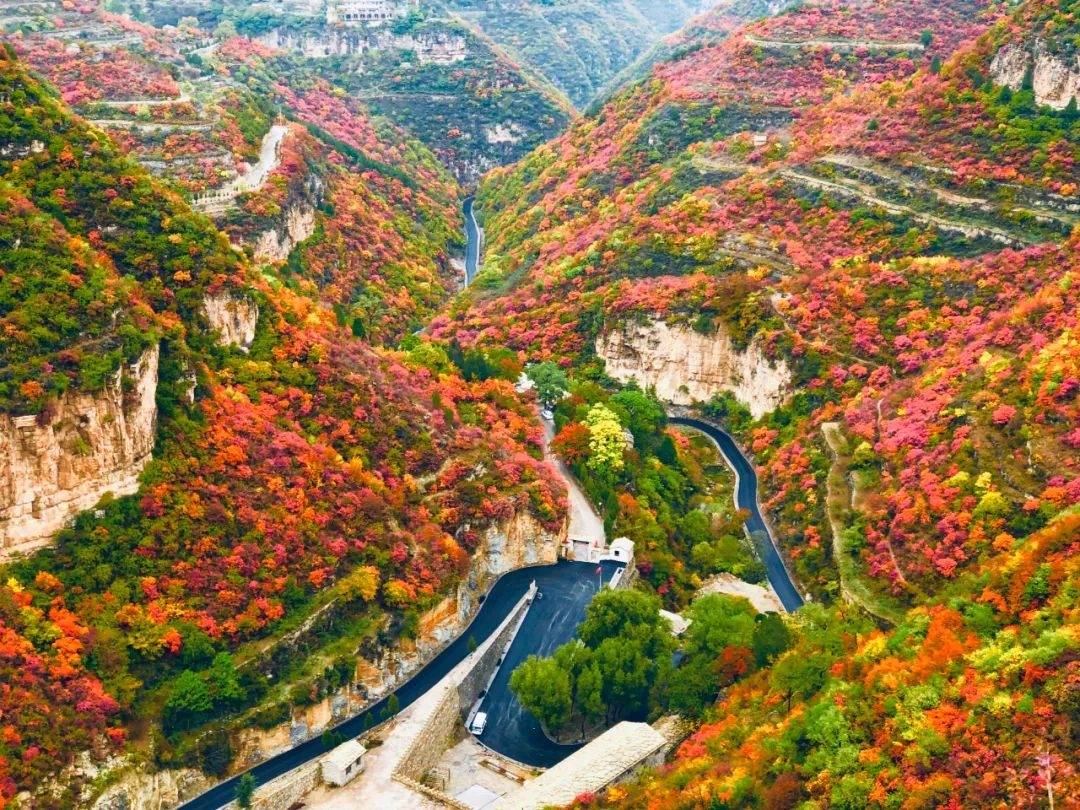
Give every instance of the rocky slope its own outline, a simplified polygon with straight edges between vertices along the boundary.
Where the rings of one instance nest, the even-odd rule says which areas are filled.
[[[606,374],[622,382],[635,381],[644,388],[652,388],[661,399],[679,405],[708,402],[719,393],[727,391],[749,409],[754,418],[760,418],[782,403],[790,394],[791,372],[782,360],[774,366],[759,345],[753,342],[743,351],[738,350],[723,329],[712,335],[703,335],[684,325],[670,326],[662,321],[648,321],[642,324],[632,322],[599,336],[595,346],[596,356],[603,360]]]

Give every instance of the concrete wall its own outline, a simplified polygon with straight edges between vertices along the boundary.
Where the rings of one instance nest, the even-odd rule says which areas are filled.
[[[506,647],[512,639],[531,603],[535,590],[530,591],[503,622],[498,631],[479,648],[473,660],[466,659],[444,682],[445,692],[423,728],[414,739],[394,769],[394,779],[451,807],[464,807],[450,797],[423,784],[424,777],[439,762],[457,728],[490,680]]]
[[[394,772],[395,777],[406,777],[419,782],[438,762],[444,752],[458,722],[460,715],[460,703],[457,689],[451,685],[446,688],[445,693],[420,734],[415,738],[398,764]]]

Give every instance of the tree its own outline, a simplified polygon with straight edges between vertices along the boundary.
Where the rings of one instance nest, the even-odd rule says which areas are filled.
[[[574,465],[588,457],[590,450],[589,444],[590,440],[590,432],[587,426],[577,422],[571,422],[564,426],[562,430],[555,436],[551,443],[551,450],[567,464]]]
[[[603,700],[602,691],[603,682],[599,667],[594,663],[584,668],[578,676],[575,685],[575,700],[577,708],[585,721],[595,723],[605,716],[607,707]]]
[[[617,393],[611,397],[608,404],[620,418],[620,422],[628,428],[634,437],[635,445],[640,448],[656,446],[664,436],[663,431],[667,421],[666,414],[661,404],[655,399],[635,387],[629,387]]]
[[[524,707],[534,715],[547,730],[554,732],[561,730],[570,718],[572,707],[572,694],[570,676],[553,658],[541,658],[532,655],[512,673],[509,685]]]
[[[805,698],[816,692],[824,683],[833,659],[829,656],[818,654],[809,656],[793,653],[783,657],[772,667],[771,680],[772,687],[784,695],[789,712],[794,697]]]
[[[165,707],[164,720],[166,727],[170,729],[188,728],[198,723],[204,714],[210,711],[213,705],[213,700],[206,682],[200,675],[190,670],[184,670],[176,679]]]
[[[791,640],[790,633],[782,617],[776,613],[768,613],[757,616],[752,638],[752,648],[757,666],[762,667],[770,663],[790,646]]]
[[[525,372],[535,385],[538,397],[541,403],[547,407],[551,407],[559,401],[567,390],[569,385],[568,379],[564,371],[555,363],[550,361],[530,365]]]
[[[593,405],[586,417],[585,421],[590,433],[589,443],[590,453],[587,463],[589,467],[597,471],[616,472],[622,469],[624,465],[623,453],[626,444],[622,426],[614,413],[602,404],[598,403]]]
[[[236,801],[240,808],[251,808],[256,784],[254,776],[249,772],[242,775],[236,785]]]
[[[597,594],[590,603],[578,632],[585,645],[595,649],[603,640],[630,634],[632,628],[642,626],[666,632],[665,622],[659,614],[661,604],[658,597],[641,591],[607,589]]]
[[[215,704],[233,704],[241,702],[247,696],[239,681],[233,658],[230,654],[221,651],[214,658],[206,674],[206,683],[209,693]]]
[[[684,636],[684,648],[688,656],[702,656],[711,661],[717,659],[726,648],[734,646],[750,647],[755,623],[753,609],[745,599],[719,594],[711,594],[696,600],[689,610],[690,625]]]

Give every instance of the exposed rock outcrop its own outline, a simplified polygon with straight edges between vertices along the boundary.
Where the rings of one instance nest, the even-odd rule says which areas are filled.
[[[1066,57],[1049,52],[1042,41],[1037,41],[1031,46],[1014,44],[1006,45],[999,50],[992,63],[991,70],[994,81],[1015,90],[1020,90],[1030,70],[1036,102],[1059,110],[1066,108],[1073,99],[1080,101],[1080,55],[1073,56],[1071,61]]]
[[[635,380],[644,387],[655,388],[658,397],[674,404],[684,405],[707,401],[720,392],[729,391],[758,418],[784,402],[790,393],[792,374],[785,362],[768,359],[757,339],[740,352],[722,327],[714,335],[703,335],[684,325],[670,325],[659,319],[645,323],[629,323],[600,335],[596,341],[596,354],[605,361],[607,374],[623,382]]]
[[[169,810],[211,788],[215,780],[195,769],[190,768],[152,772],[146,766],[127,771],[92,804],[94,810]]]
[[[133,493],[138,488],[138,476],[151,456],[155,437],[158,347],[147,350],[132,366],[120,369],[101,392],[68,392],[47,415],[16,416],[0,415],[0,558],[42,545],[77,513],[94,506],[107,492],[119,496]]]
[[[312,235],[315,229],[315,208],[307,202],[299,202],[286,210],[278,227],[269,229],[261,233],[254,247],[254,254],[257,259],[268,262],[284,262],[294,247]]]
[[[246,351],[254,340],[259,313],[258,305],[250,299],[230,291],[223,291],[206,295],[203,304],[203,313],[209,322],[211,328],[219,333],[221,343],[226,346],[237,346]]]

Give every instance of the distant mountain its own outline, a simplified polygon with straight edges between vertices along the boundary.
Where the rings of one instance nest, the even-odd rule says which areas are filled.
[[[677,30],[694,15],[714,4],[709,0],[446,0],[447,7],[472,23],[563,91],[576,106],[583,107],[617,74],[632,63],[662,37]]]

